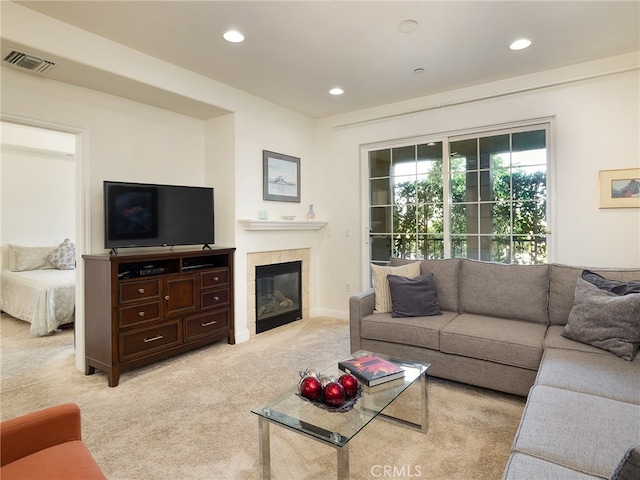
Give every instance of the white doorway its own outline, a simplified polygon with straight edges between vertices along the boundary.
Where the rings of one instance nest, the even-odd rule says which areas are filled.
[[[55,124],[34,119],[2,114],[0,126],[2,135],[2,162],[0,168],[0,244],[2,248],[2,267],[6,268],[6,247],[7,243],[32,246],[44,246],[70,237],[76,245],[77,261],[76,273],[75,356],[75,368],[84,372],[84,277],[81,257],[90,241],[86,214],[89,210],[85,189],[88,171],[85,152],[89,134],[85,129]]]

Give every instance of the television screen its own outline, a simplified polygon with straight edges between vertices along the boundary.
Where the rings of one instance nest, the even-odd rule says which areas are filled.
[[[214,244],[214,199],[213,188],[170,185],[161,185],[104,181],[105,230],[105,248]]]

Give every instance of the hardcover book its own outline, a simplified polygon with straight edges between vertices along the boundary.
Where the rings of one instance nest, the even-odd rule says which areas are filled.
[[[370,387],[404,377],[404,370],[396,365],[377,356],[372,354],[352,359],[339,362],[338,366],[340,370],[344,371],[351,374],[364,384]]]

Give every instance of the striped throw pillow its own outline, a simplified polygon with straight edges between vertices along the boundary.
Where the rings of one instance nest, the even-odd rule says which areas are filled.
[[[410,278],[414,278],[420,275],[420,263],[417,261],[405,265],[393,267],[389,266],[383,266],[371,264],[375,295],[375,313],[390,313],[392,310],[392,304],[390,290],[387,275],[391,274]]]

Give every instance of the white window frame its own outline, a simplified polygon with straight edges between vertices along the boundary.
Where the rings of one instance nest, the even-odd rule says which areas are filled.
[[[400,139],[364,144],[360,145],[360,156],[361,186],[360,190],[362,246],[361,250],[362,280],[362,285],[371,286],[370,261],[370,214],[369,169],[368,158],[371,151],[409,146],[431,142],[442,142],[443,156],[443,171],[448,172],[450,159],[450,142],[470,138],[540,129],[546,129],[547,155],[546,185],[547,197],[547,209],[546,213],[547,223],[547,263],[554,263],[556,256],[556,247],[552,233],[555,229],[555,147],[556,143],[555,132],[555,117],[545,117],[455,131],[451,131]],[[450,241],[450,216],[451,198],[444,198],[444,240],[445,258],[451,258]],[[445,175],[443,182],[445,195],[450,195],[449,180],[449,175]]]

